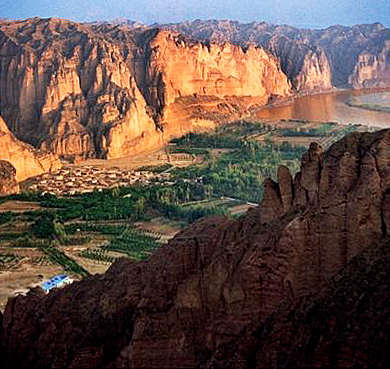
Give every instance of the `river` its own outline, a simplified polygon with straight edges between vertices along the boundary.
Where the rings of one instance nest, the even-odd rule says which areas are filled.
[[[372,92],[353,91],[350,90],[346,91],[337,91],[328,93],[304,96],[295,98],[292,102],[283,103],[278,106],[263,108],[255,114],[260,118],[272,122],[284,119],[288,120],[291,119],[327,122],[335,122],[345,124],[359,124],[384,128],[390,126],[390,113],[370,111],[348,106],[345,102],[350,98],[358,96],[372,94]]]

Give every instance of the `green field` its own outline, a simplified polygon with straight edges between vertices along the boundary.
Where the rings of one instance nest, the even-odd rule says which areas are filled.
[[[82,277],[88,274],[90,265],[87,261],[109,265],[119,257],[127,257],[137,261],[147,258],[162,244],[160,234],[141,231],[135,227],[138,222],[145,224],[159,218],[172,222],[189,224],[200,218],[217,214],[227,216],[233,213],[237,216],[255,203],[259,203],[263,195],[263,183],[266,178],[276,179],[278,166],[282,164],[289,168],[293,176],[299,169],[301,157],[313,140],[326,147],[349,132],[365,128],[358,126],[340,126],[331,122],[317,123],[301,121],[281,121],[279,125],[240,121],[203,133],[191,133],[172,141],[166,152],[173,154],[189,154],[195,158],[202,157],[189,166],[182,167],[169,163],[143,169],[157,172],[170,171],[169,183],[137,184],[72,196],[42,195],[38,193],[26,193],[0,198],[0,204],[9,201],[22,201],[36,204],[37,210],[18,212],[7,211],[0,214],[0,261],[2,269],[12,268],[31,254],[31,263],[38,261],[61,266],[66,271]],[[14,256],[12,252],[17,249],[25,258]],[[230,210],[240,205],[245,207],[234,211]],[[34,254],[33,250],[38,250],[41,254]]]

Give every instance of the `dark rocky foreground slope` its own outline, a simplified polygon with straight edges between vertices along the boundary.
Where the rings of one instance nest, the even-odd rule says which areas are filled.
[[[265,195],[262,205],[236,220],[219,217],[201,220],[178,235],[148,261],[138,264],[125,260],[115,263],[106,274],[93,276],[45,296],[38,290],[10,300],[4,313],[0,336],[1,358],[6,367],[55,368],[59,367],[78,368],[94,367],[167,368],[325,367],[384,367],[389,360],[388,340],[390,320],[389,281],[390,241],[388,237],[390,226],[390,129],[374,133],[354,133],[333,145],[325,154],[315,143],[302,159],[301,171],[293,181],[286,167],[279,168],[278,183],[268,180],[265,184]]]

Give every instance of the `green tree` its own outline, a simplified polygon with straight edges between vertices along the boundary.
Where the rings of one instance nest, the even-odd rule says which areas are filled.
[[[62,223],[55,220],[53,222],[54,231],[54,235],[58,238],[61,243],[65,243],[69,242],[69,238],[70,239],[65,230],[65,228],[63,224]]]
[[[50,214],[45,214],[41,216],[32,224],[31,228],[32,232],[36,237],[41,238],[51,238],[53,237],[55,233],[54,226],[54,217]]]
[[[145,199],[142,197],[136,201],[135,208],[136,218],[139,219],[144,214],[145,208]]]
[[[213,189],[212,185],[208,184],[204,186],[204,190],[206,199],[210,199],[212,195]]]

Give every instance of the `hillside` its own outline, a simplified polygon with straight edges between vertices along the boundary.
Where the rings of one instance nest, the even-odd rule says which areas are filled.
[[[301,170],[293,179],[287,168],[280,166],[277,182],[266,180],[262,205],[236,220],[222,217],[201,220],[175,237],[145,262],[135,263],[129,260],[121,260],[112,265],[106,274],[91,276],[46,296],[38,290],[9,300],[4,314],[0,340],[1,355],[6,367],[62,367],[83,368],[87,367],[174,368],[192,367],[221,368],[267,367],[360,366],[383,366],[388,362],[389,305],[388,230],[390,226],[389,207],[389,153],[390,129],[373,133],[353,133],[333,145],[325,152],[315,143],[302,158]]]
[[[248,108],[264,105],[270,97],[290,95],[290,87],[286,77],[280,70],[276,58],[261,48],[244,49],[233,45],[218,45],[190,41],[174,32],[155,29],[143,29],[129,30],[118,25],[102,24],[81,24],[59,19],[46,19],[34,18],[24,21],[0,22],[0,112],[8,126],[17,137],[39,148],[53,152],[64,157],[89,157],[112,158],[128,156],[164,145],[170,138],[179,136],[198,127],[209,127],[248,115]]]
[[[1,196],[18,193],[19,191],[20,190],[15,178],[16,171],[14,167],[8,162],[6,161],[0,160],[0,196]]]
[[[46,150],[65,158],[116,158],[130,156],[164,146],[171,139],[192,131],[211,129],[222,124],[249,117],[255,110],[271,101],[285,98],[296,92],[319,92],[331,90],[335,87],[361,88],[385,88],[390,86],[390,70],[389,59],[390,31],[380,24],[330,27],[324,30],[312,30],[258,23],[243,24],[233,21],[197,21],[148,27],[129,21],[79,23],[53,18],[48,19],[33,18],[22,21],[0,21],[0,113],[9,128],[15,136],[39,149]]]
[[[54,171],[60,168],[61,164],[58,157],[52,153],[36,150],[32,146],[20,141],[14,136],[0,116],[0,145],[1,149],[0,154],[0,160],[9,161],[17,172],[13,174],[18,182],[32,176],[36,176],[46,172]],[[9,186],[14,187],[13,181],[12,179]]]
[[[357,25],[350,27],[337,25],[321,30],[300,29],[285,25],[275,25],[262,22],[254,22],[246,24],[228,20],[224,21],[211,20],[207,21],[195,20],[197,21],[164,25],[163,27],[175,30],[183,34],[199,40],[208,40],[212,42],[230,42],[242,45],[253,43],[263,47],[279,58],[283,72],[287,75],[292,84],[298,91],[325,90],[335,87],[370,88],[382,88],[390,86],[390,67],[389,63],[390,30],[379,23]]]

